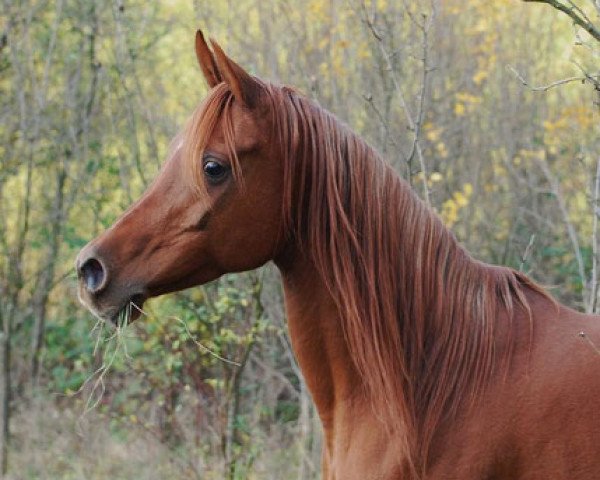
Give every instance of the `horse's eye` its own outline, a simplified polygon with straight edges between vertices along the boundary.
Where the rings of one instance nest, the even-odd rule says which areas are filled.
[[[204,161],[203,169],[206,177],[209,182],[213,184],[217,184],[223,181],[226,177],[229,172],[229,168],[213,159],[208,159]]]

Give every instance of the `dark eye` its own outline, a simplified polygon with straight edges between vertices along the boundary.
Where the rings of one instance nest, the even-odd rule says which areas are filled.
[[[217,184],[221,182],[225,179],[229,172],[229,167],[220,163],[212,158],[207,158],[204,162],[203,167],[204,173],[208,181],[213,184]]]

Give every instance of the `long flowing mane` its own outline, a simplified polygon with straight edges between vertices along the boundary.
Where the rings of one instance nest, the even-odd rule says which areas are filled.
[[[283,210],[287,237],[296,241],[309,253],[337,305],[350,354],[378,416],[403,443],[404,452],[413,472],[423,472],[433,434],[441,421],[455,415],[460,403],[473,401],[482,390],[499,364],[508,365],[513,339],[510,334],[515,311],[519,307],[531,316],[523,288],[539,289],[526,276],[509,268],[486,265],[473,259],[460,245],[434,212],[420,200],[405,181],[369,146],[347,127],[318,105],[287,87],[280,87],[264,82],[264,91],[271,108],[274,142],[279,142],[284,169],[284,195]],[[197,159],[221,116],[234,172],[239,181],[241,169],[234,148],[234,135],[231,118],[232,93],[224,83],[214,88],[193,116],[184,141],[185,155],[197,176]],[[501,328],[504,333],[503,361],[498,362],[495,338]],[[506,319],[509,324],[499,325],[499,318]]]

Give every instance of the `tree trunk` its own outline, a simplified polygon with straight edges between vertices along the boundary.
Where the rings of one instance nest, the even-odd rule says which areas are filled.
[[[4,478],[7,471],[8,463],[7,458],[8,452],[9,430],[10,371],[10,350],[9,337],[4,331],[0,331],[0,479]]]
[[[64,216],[63,208],[64,204],[64,188],[66,177],[66,170],[63,168],[57,172],[56,186],[56,190],[51,218],[52,225],[46,261],[44,265],[44,270],[41,274],[37,292],[34,295],[34,322],[32,336],[31,381],[34,387],[37,383],[39,368],[40,355],[44,341],[44,337],[46,313],[46,309],[48,297],[53,285],[55,265],[59,251],[62,228]]]

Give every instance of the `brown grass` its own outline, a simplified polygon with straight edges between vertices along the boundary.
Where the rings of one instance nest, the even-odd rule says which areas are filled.
[[[10,468],[7,480],[22,480],[37,479],[62,480],[145,479],[149,480],[178,479],[224,479],[225,463],[220,451],[218,434],[209,425],[202,429],[198,443],[198,432],[191,427],[194,423],[189,416],[193,408],[181,408],[178,414],[178,424],[182,426],[182,442],[176,447],[171,447],[161,441],[152,425],[152,419],[144,425],[141,419],[122,417],[110,412],[102,413],[99,409],[88,411],[82,420],[81,412],[85,407],[82,399],[68,399],[70,405],[59,407],[44,400],[43,396],[15,412],[12,431],[13,437],[10,455]],[[240,463],[251,464],[249,471],[236,478],[265,479],[298,478],[299,458],[302,453],[299,445],[294,442],[296,425],[274,425],[270,429],[252,432],[252,445],[242,455],[252,455],[254,459],[242,458]],[[188,407],[194,399],[187,398]],[[314,474],[304,478],[317,478]]]

